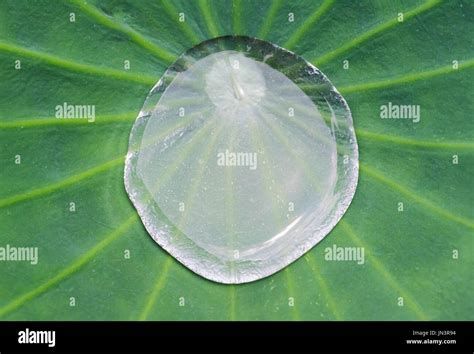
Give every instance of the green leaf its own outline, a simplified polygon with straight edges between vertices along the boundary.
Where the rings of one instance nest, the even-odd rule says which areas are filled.
[[[470,1],[297,1],[264,0],[206,1],[44,1],[9,0],[0,2],[0,246],[39,247],[39,263],[0,261],[0,318],[7,320],[74,319],[247,320],[326,319],[371,320],[474,320],[473,166],[474,160],[472,83],[474,79],[474,4]],[[190,272],[155,244],[146,232],[128,198],[123,185],[123,162],[131,126],[148,92],[173,59],[193,45],[216,36],[233,34],[255,36],[290,49],[318,66],[343,94],[352,110],[360,152],[360,178],[357,193],[348,212],[328,237],[295,263],[275,275],[253,283],[231,286],[212,283]],[[63,103],[96,105],[96,121],[54,119],[55,106]],[[379,119],[380,106],[388,103],[421,105],[421,120]],[[365,263],[325,261],[325,248],[334,246],[365,248]],[[130,61],[130,70],[124,70],[124,60]],[[179,13],[185,13],[185,22],[179,22]],[[74,202],[77,210],[70,212],[70,203]],[[294,22],[287,21],[290,11],[294,16]],[[349,68],[343,69],[343,60],[348,60]],[[21,155],[21,165],[14,162]],[[20,60],[21,70],[14,69]]]

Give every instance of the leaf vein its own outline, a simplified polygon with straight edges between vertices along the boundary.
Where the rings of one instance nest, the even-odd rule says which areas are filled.
[[[342,45],[336,49],[312,60],[316,66],[321,66],[351,49],[356,47],[376,36],[392,28],[400,23],[396,17],[386,22],[370,29],[366,32]],[[423,4],[405,13],[404,14],[404,22],[409,19],[422,13],[432,8],[441,3],[441,0],[428,0]]]
[[[11,206],[15,204],[47,195],[61,189],[72,185],[101,173],[105,172],[124,163],[124,158],[121,156],[119,157],[75,175],[69,177],[62,180],[36,189],[23,193],[0,199],[0,208]]]
[[[151,53],[158,58],[168,63],[173,62],[177,56],[158,46],[150,41],[137,31],[127,25],[121,23],[106,15],[97,8],[83,0],[69,0],[86,14],[95,20],[99,24],[114,30],[123,34],[130,38],[134,42],[150,52]]]
[[[330,9],[334,2],[334,0],[325,0],[306,20],[299,28],[294,31],[292,36],[286,41],[283,47],[287,49],[290,49],[296,45],[311,27],[315,25],[316,21],[317,21]]]
[[[269,9],[267,14],[265,17],[261,27],[259,31],[258,36],[259,38],[263,39],[267,36],[269,31],[271,27],[277,12],[282,5],[283,4],[283,0],[273,0],[270,9]]]
[[[419,319],[424,320],[428,320],[429,316],[424,312],[420,306],[411,295],[402,287],[379,260],[372,254],[371,256],[371,263],[376,271],[378,272],[391,288],[395,290],[398,294],[402,296],[408,306],[415,314]],[[360,247],[368,249],[364,242],[358,237],[353,229],[348,222],[343,219],[340,222],[341,226],[345,232],[352,240],[355,243]]]
[[[217,37],[219,36],[219,32],[216,25],[212,14],[211,9],[207,0],[199,0],[199,8],[201,12],[205,22],[208,28],[209,32],[212,37]]]
[[[138,73],[130,73],[104,67],[100,67],[76,62],[53,55],[38,51],[18,46],[0,40],[0,51],[7,52],[33,59],[38,60],[52,66],[62,68],[71,71],[110,78],[112,79],[132,82],[144,85],[152,85],[158,81],[150,76]]]
[[[311,270],[315,276],[316,280],[320,287],[323,295],[327,302],[329,310],[330,310],[336,320],[342,320],[342,317],[331,295],[328,287],[326,282],[320,274],[317,269],[315,260],[313,254],[310,252],[308,252],[305,257]]]
[[[413,200],[419,204],[432,211],[447,219],[471,228],[474,228],[474,223],[470,220],[452,213],[438,206],[433,202],[419,195],[415,192],[383,175],[383,174],[371,167],[366,164],[360,163],[360,170],[367,174],[367,175],[380,182],[401,193],[407,197]]]
[[[173,263],[173,258],[170,256],[168,256],[162,268],[162,272],[158,276],[153,289],[149,298],[146,303],[146,304],[139,317],[139,320],[143,321],[147,319],[160,294],[166,283],[166,281],[170,268]]]
[[[384,80],[347,86],[340,87],[339,91],[343,94],[346,94],[364,92],[376,89],[383,89],[395,86],[432,78],[443,75],[456,73],[466,69],[474,67],[474,59],[469,59],[471,60],[464,61],[459,64],[458,69],[453,69],[451,65],[446,66],[427,71],[408,74]]]
[[[357,136],[361,138],[378,142],[391,143],[416,147],[421,147],[437,149],[455,149],[453,150],[462,149],[474,149],[474,143],[458,141],[441,141],[419,140],[384,134],[377,133],[360,129],[357,129],[356,132]]]
[[[37,127],[51,126],[64,125],[64,126],[71,125],[90,125],[115,123],[126,122],[130,122],[137,117],[137,112],[127,112],[127,113],[103,115],[101,116],[97,116],[93,124],[89,123],[87,119],[69,119],[47,118],[27,119],[23,119],[8,121],[1,121],[2,119],[0,117],[0,129],[30,128]]]
[[[73,275],[114,241],[116,240],[126,232],[133,223],[137,221],[137,216],[135,210],[130,217],[121,225],[115,230],[106,236],[98,243],[64,269],[48,280],[34,289],[25,293],[22,295],[11,301],[6,305],[0,309],[0,317],[3,317],[19,308],[30,301],[44,293],[62,281]]]

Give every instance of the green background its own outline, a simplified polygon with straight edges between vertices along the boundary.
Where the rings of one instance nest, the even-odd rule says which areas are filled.
[[[330,320],[459,320],[474,319],[473,151],[474,9],[473,1],[165,1],[11,1],[0,1],[0,245],[39,247],[39,265],[33,266],[26,262],[0,262],[0,318],[5,320],[116,319]],[[149,238],[125,192],[123,184],[123,162],[131,126],[147,94],[170,63],[185,50],[206,39],[231,34],[255,36],[288,48],[318,66],[341,92],[351,106],[360,150],[360,178],[355,198],[341,222],[319,245],[283,271],[255,283],[227,286],[205,280],[180,265]],[[54,119],[56,104],[96,104],[97,122]],[[421,121],[379,119],[380,106],[390,101],[396,104],[416,104],[421,106]],[[365,247],[365,264],[324,261],[324,249],[333,245]],[[76,212],[69,212],[69,202],[76,203]],[[131,70],[124,70],[124,60],[130,60]],[[185,22],[177,21],[180,12],[185,13]],[[21,60],[21,70],[15,70],[15,60]],[[404,212],[398,212],[398,202],[404,202]],[[130,250],[131,259],[124,259],[124,250]],[[21,165],[15,164],[15,155],[21,155]],[[289,12],[294,13],[294,22],[287,21]],[[349,69],[343,69],[343,60],[349,60]],[[453,250],[459,250],[459,259],[453,259]],[[404,14],[403,23],[397,20],[399,12]],[[70,298],[75,297],[76,306],[70,307]],[[453,155],[458,155],[459,164],[453,164]],[[459,62],[458,70],[453,68],[453,59]],[[70,13],[75,13],[75,22],[70,22]]]

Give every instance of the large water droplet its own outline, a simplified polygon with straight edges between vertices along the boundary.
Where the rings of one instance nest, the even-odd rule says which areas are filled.
[[[350,111],[345,101],[325,76],[314,66],[294,54],[268,42],[246,37],[222,37],[202,43],[183,54],[166,72],[150,93],[132,129],[125,170],[126,189],[146,228],[155,241],[188,268],[209,279],[224,283],[241,283],[256,280],[271,275],[297,259],[325,237],[345,213],[354,195],[358,176],[358,151]]]

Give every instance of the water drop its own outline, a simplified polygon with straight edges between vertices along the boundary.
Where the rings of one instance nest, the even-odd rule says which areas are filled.
[[[354,195],[358,176],[358,150],[350,111],[344,99],[320,71],[302,58],[278,46],[254,38],[227,36],[204,42],[187,51],[169,68],[151,91],[132,129],[125,168],[125,183],[126,189],[148,232],[157,243],[192,271],[211,280],[224,283],[245,283],[271,275],[297,259],[323,239],[337,223],[346,211]]]

